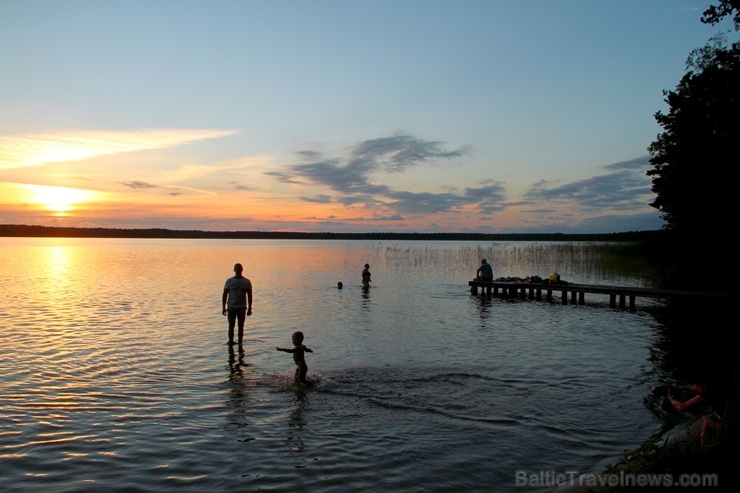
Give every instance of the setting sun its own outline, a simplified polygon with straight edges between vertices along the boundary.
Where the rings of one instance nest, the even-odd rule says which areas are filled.
[[[33,202],[40,205],[45,209],[52,212],[57,216],[66,216],[70,212],[76,209],[75,205],[87,201],[94,200],[96,193],[88,190],[61,187],[34,185],[26,185],[31,194],[30,199]]]

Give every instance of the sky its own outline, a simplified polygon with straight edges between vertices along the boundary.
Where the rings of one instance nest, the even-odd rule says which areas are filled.
[[[711,0],[131,0],[0,0],[0,224],[221,231],[564,233],[604,233],[660,229],[663,223],[652,201],[648,147],[662,131],[653,114],[667,111],[663,91],[674,89],[685,72],[687,56],[718,33],[732,30],[729,19],[715,27],[699,22]]]

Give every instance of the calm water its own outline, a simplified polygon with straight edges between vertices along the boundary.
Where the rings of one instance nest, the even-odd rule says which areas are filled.
[[[0,490],[23,492],[122,491],[329,491],[474,492],[543,490],[515,486],[516,471],[596,471],[642,441],[662,426],[643,402],[660,377],[653,366],[659,323],[652,314],[657,302],[639,300],[636,312],[607,308],[608,300],[590,297],[586,306],[470,296],[467,286],[483,254],[493,262],[495,276],[548,275],[557,269],[566,281],[644,285],[645,280],[598,270],[589,260],[547,256],[515,243],[492,244],[403,242],[42,239],[2,238],[0,246]],[[228,349],[225,318],[220,313],[222,287],[235,262],[242,262],[254,286],[254,315],[248,319],[243,351]],[[310,378],[318,383],[314,389],[296,389],[292,384],[294,365],[290,355],[276,351],[275,346],[289,346],[292,331],[304,330]],[[367,261],[373,276],[372,288],[363,292],[359,273]]]

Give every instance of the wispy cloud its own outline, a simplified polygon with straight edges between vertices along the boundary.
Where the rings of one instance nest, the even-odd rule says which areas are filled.
[[[409,135],[400,134],[393,136],[367,140],[357,145],[352,151],[352,156],[348,166],[355,166],[360,169],[367,168],[374,169],[380,167],[391,172],[399,172],[427,161],[458,158],[464,156],[469,150],[468,146],[455,150],[445,150],[442,146],[442,142],[434,141],[425,141]]]
[[[391,136],[365,140],[352,147],[344,157],[324,157],[321,153],[311,150],[301,151],[297,154],[304,162],[292,165],[280,171],[272,171],[267,174],[284,183],[311,185],[325,187],[332,191],[335,195],[321,194],[316,197],[302,197],[304,201],[322,203],[333,201],[347,206],[362,205],[367,208],[381,208],[391,211],[390,217],[397,221],[404,213],[421,214],[448,211],[473,203],[491,200],[491,196],[481,192],[479,196],[471,188],[462,194],[451,192],[436,193],[430,192],[421,193],[398,190],[382,182],[382,175],[399,173],[416,166],[431,165],[443,161],[462,158],[472,150],[466,146],[455,149],[447,149],[442,142],[424,140],[405,133]]]
[[[649,165],[646,157],[607,165],[603,167],[613,172],[603,175],[599,175],[586,179],[555,186],[550,182],[541,181],[534,184],[524,197],[535,201],[567,201],[575,204],[587,211],[620,210],[631,210],[644,208],[651,193],[650,179],[644,174]]]
[[[444,149],[441,142],[423,140],[404,133],[395,136],[365,140],[350,148],[348,156],[322,159],[322,154],[316,151],[300,151],[298,155],[309,162],[293,165],[281,172],[270,172],[271,175],[286,183],[295,183],[308,182],[313,184],[327,186],[336,192],[345,193],[384,193],[389,190],[386,186],[373,184],[370,179],[370,174],[381,171],[395,173],[422,164],[464,157],[469,151],[468,146],[452,150]]]
[[[11,136],[0,136],[0,169],[6,169],[30,166],[53,162],[80,160],[108,154],[167,148],[199,140],[223,137],[239,133],[234,130],[143,129],[143,130],[117,132],[111,131],[85,131],[45,134],[35,134]]]
[[[479,209],[482,214],[491,214],[503,210],[510,205],[505,202],[506,197],[505,192],[506,188],[503,183],[488,180],[483,182],[481,187],[465,189],[465,197],[472,203],[478,204]]]
[[[641,157],[625,161],[610,164],[603,166],[606,170],[615,171],[631,170],[638,171],[643,173],[652,167],[649,161],[650,157],[646,155]]]
[[[151,184],[139,181],[132,181],[130,182],[124,182],[123,185],[133,189],[137,189],[156,188],[156,185]]]

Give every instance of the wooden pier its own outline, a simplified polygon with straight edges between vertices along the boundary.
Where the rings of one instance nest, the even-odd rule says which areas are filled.
[[[469,284],[471,293],[477,296],[479,288],[482,292],[490,296],[499,294],[503,297],[540,300],[545,299],[549,301],[553,301],[553,292],[561,292],[561,304],[567,305],[569,298],[571,304],[585,304],[585,293],[609,295],[609,306],[624,308],[628,306],[634,311],[636,297],[671,299],[692,299],[721,300],[739,302],[740,298],[736,295],[688,291],[618,286],[576,284],[570,283],[537,283],[506,281],[485,281],[471,280]]]

